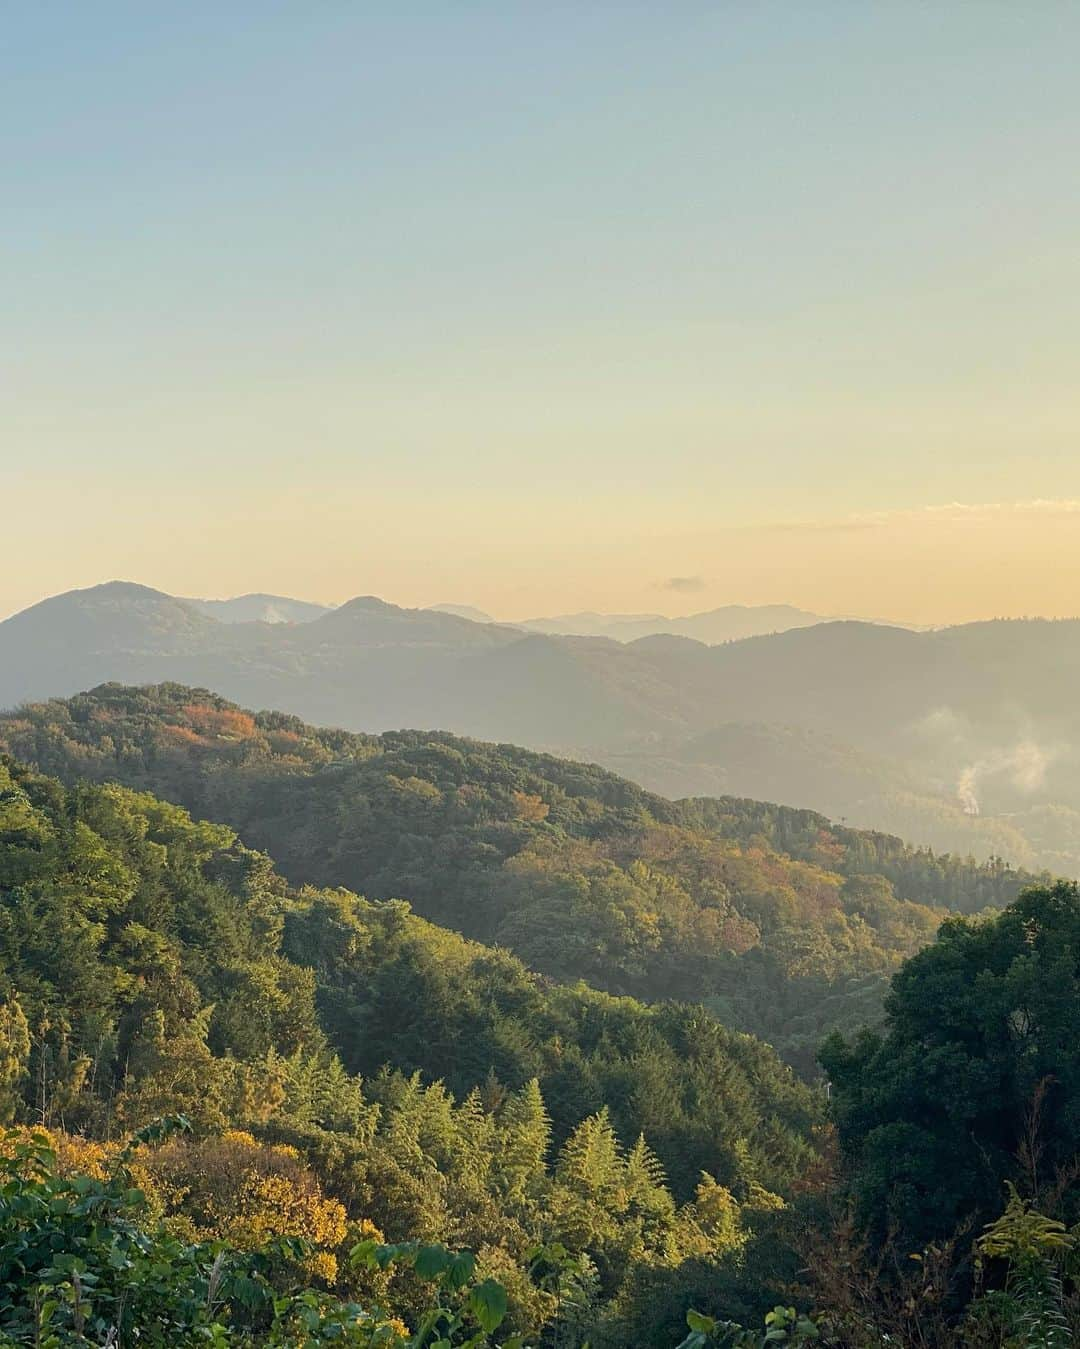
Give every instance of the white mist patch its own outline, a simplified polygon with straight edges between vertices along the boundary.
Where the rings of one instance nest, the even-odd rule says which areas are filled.
[[[1029,795],[1044,786],[1047,769],[1054,755],[1043,749],[1034,740],[1024,739],[1008,750],[996,750],[981,757],[961,771],[957,784],[957,795],[965,814],[974,816],[980,814],[979,785],[985,778],[1005,775],[1015,789]]]
[[[965,814],[975,816],[980,815],[980,807],[976,789],[980,765],[976,764],[967,767],[961,772],[957,785],[957,792],[958,798]]]

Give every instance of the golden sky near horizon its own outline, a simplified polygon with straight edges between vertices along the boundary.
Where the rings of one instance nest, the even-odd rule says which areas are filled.
[[[8,20],[0,63],[1,168],[9,188],[0,328],[0,497],[9,565],[0,574],[0,615],[57,592],[120,577],[181,594],[220,596],[256,590],[335,602],[366,592],[403,604],[471,603],[505,619],[572,610],[689,612],[727,603],[790,603],[824,613],[923,623],[1080,611],[1080,248],[1080,177],[1075,173],[1080,7],[879,3],[635,8],[470,6],[412,14],[396,7],[215,5],[203,0],[173,10],[112,0],[92,7],[24,7]]]
[[[111,579],[135,580],[175,594],[217,597],[257,590],[337,604],[357,594],[372,594],[409,607],[445,602],[474,604],[498,618],[515,619],[587,608],[615,612],[690,613],[728,603],[791,603],[823,614],[937,625],[1003,616],[1075,617],[1080,613],[1080,501],[961,505],[825,519],[749,524],[666,534],[664,526],[625,528],[612,515],[597,523],[580,507],[559,520],[579,537],[579,546],[568,552],[550,529],[534,537],[520,520],[486,531],[462,552],[459,533],[425,508],[406,530],[368,515],[347,499],[305,515],[304,504],[247,500],[263,546],[229,568],[230,586],[221,587],[222,565],[213,532],[192,521],[195,501],[172,502],[184,510],[157,516],[148,498],[144,523],[118,538],[96,537],[100,571],[79,579],[79,586]],[[64,562],[44,556],[13,592],[11,611],[69,587]],[[318,520],[319,538],[303,527],[303,519]],[[68,527],[76,540],[81,526],[73,519]],[[81,525],[90,544],[93,525]],[[579,575],[584,555],[589,577]]]

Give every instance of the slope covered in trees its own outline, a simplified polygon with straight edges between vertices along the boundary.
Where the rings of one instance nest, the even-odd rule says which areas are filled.
[[[352,1073],[373,1074],[384,1064],[440,1078],[461,1094],[491,1078],[514,1089],[539,1076],[560,1138],[590,1110],[609,1105],[623,1136],[636,1137],[649,1111],[666,1111],[667,1156],[690,1184],[699,1169],[735,1167],[741,1130],[765,1108],[787,1117],[795,1133],[807,1121],[810,1099],[763,1046],[729,1032],[695,1009],[645,1007],[580,987],[550,987],[507,953],[490,950],[423,921],[400,902],[376,904],[342,891],[290,890],[263,856],[245,850],[227,826],[193,822],[182,808],[113,785],[68,788],[10,762],[0,781],[0,885],[4,893],[0,953],[15,1098],[44,1118],[97,1131],[152,1115],[166,1081],[172,1106],[215,1125],[227,1121],[232,1104],[265,1085],[271,1060],[333,1073],[332,1054]],[[728,1075],[741,1083],[730,1101],[699,1102],[703,1082]],[[654,1099],[630,1084],[632,1062],[644,1081],[653,1075]]]
[[[556,1223],[606,1249],[603,1267],[578,1246],[548,1241],[532,1246],[519,1266],[499,1264],[509,1253],[490,1243],[477,1252],[419,1239],[388,1245],[370,1219],[349,1223],[343,1202],[327,1197],[296,1149],[233,1130],[217,1137],[193,1137],[187,1120],[178,1115],[149,1125],[121,1144],[104,1145],[63,1133],[17,1128],[0,1135],[0,1344],[4,1349],[144,1345],[151,1349],[194,1349],[207,1343],[241,1349],[320,1349],[327,1345],[366,1349],[622,1349],[626,1346],[702,1349],[706,1345],[759,1349],[779,1343],[804,1346],[821,1338],[816,1322],[783,1305],[765,1314],[763,1335],[690,1309],[668,1335],[662,1317],[636,1318],[637,1301],[605,1297],[606,1273],[629,1264],[629,1284],[642,1270],[675,1293],[683,1266],[730,1275],[756,1239],[749,1222],[782,1206],[760,1188],[742,1206],[723,1188],[703,1181],[693,1204],[674,1210],[658,1178],[657,1164],[643,1143],[622,1155],[604,1119],[589,1121],[565,1147],[544,1193]],[[529,1216],[536,1194],[521,1185],[537,1172],[527,1161],[545,1127],[528,1131],[531,1103],[514,1098],[503,1120],[477,1109],[442,1110],[441,1166],[418,1178],[429,1193],[452,1151],[459,1191],[483,1201],[485,1177],[511,1182],[497,1191],[500,1215]],[[491,1215],[481,1210],[482,1231],[491,1234]],[[343,1242],[343,1261],[325,1247]],[[369,1138],[357,1150],[376,1151]]]
[[[1030,889],[998,916],[956,917],[895,977],[885,1029],[827,1046],[839,1150],[816,1128],[819,1104],[762,1046],[724,1031],[697,1009],[659,1009],[537,981],[512,958],[433,929],[399,902],[362,901],[344,891],[293,890],[222,826],[194,822],[180,808],[118,786],[63,786],[7,759],[0,768],[0,1109],[18,1127],[0,1138],[0,1336],[12,1344],[106,1342],[114,1325],[155,1344],[204,1342],[216,1321],[233,1344],[423,1344],[404,1329],[437,1319],[451,1344],[487,1345],[488,1322],[506,1345],[660,1349],[675,1344],[691,1308],[691,1346],[763,1342],[724,1325],[731,1316],[750,1325],[782,1294],[766,1343],[817,1341],[829,1346],[1069,1345],[1080,1328],[1076,1170],[1080,1136],[1076,1061],[1080,894],[1074,884]],[[460,1090],[409,1068],[426,1054],[446,1060]],[[341,1058],[373,1063],[385,1053],[392,1062],[360,1079]],[[586,1116],[590,1079],[605,1100]],[[122,1142],[142,1124],[141,1147]]]
[[[883,830],[939,851],[953,851],[987,860],[999,855],[1025,867],[1040,866],[1070,874],[1074,868],[1071,840],[1080,839],[1080,817],[1066,807],[1012,801],[1007,812],[973,814],[956,793],[956,780],[944,773],[928,783],[924,774],[901,756],[884,751],[857,748],[840,735],[792,725],[730,721],[699,734],[662,736],[598,756],[606,766],[656,792],[671,796],[738,796],[802,806],[812,804],[816,811],[861,829]]]
[[[578,1263],[582,1317],[610,1321],[645,1268],[663,1278],[687,1259],[716,1260],[749,1242],[757,1211],[769,1214],[817,1154],[812,1135],[821,1104],[764,1045],[727,1030],[699,1007],[655,1006],[535,977],[514,957],[431,926],[399,901],[366,901],[343,890],[291,889],[264,856],[244,849],[228,826],[194,821],[179,807],[117,785],[62,784],[6,758],[0,764],[0,1114],[72,1135],[106,1141],[179,1111],[193,1123],[195,1138],[152,1153],[148,1181],[162,1210],[198,1238],[324,1233],[320,1279],[333,1283],[347,1223],[374,1225],[390,1239],[447,1239],[479,1247],[488,1267],[518,1281],[513,1313],[525,1325],[544,1320],[544,1295],[520,1273],[536,1243],[558,1241]]]
[[[313,730],[275,713],[254,716],[192,689],[109,687],[72,702],[30,708],[5,724],[5,737],[62,769],[70,786],[7,758],[0,769],[0,1109],[12,1122],[45,1126],[74,1186],[39,1171],[7,1191],[20,1203],[51,1194],[61,1205],[48,1220],[82,1251],[156,1249],[157,1284],[130,1290],[147,1315],[203,1316],[214,1244],[227,1242],[219,1306],[258,1344],[300,1322],[385,1314],[414,1326],[432,1312],[412,1273],[351,1260],[385,1239],[474,1249],[476,1279],[496,1281],[506,1298],[505,1330],[537,1345],[672,1346],[691,1307],[701,1344],[722,1342],[726,1317],[754,1325],[777,1299],[817,1313],[814,1334],[830,1345],[995,1343],[1036,1322],[1064,1346],[1080,1321],[1073,1265],[1078,1110],[1075,1059],[1080,897],[1073,885],[1029,889],[997,916],[977,911],[1010,898],[1021,877],[912,851],[893,838],[829,829],[817,815],[740,800],[664,802],[596,768],[445,736],[364,737]],[[294,866],[314,859],[357,818],[348,858],[393,889],[411,876],[425,901],[506,925],[515,919],[543,959],[610,951],[620,978],[634,977],[632,934],[711,910],[741,918],[787,896],[786,927],[761,924],[758,947],[730,957],[742,980],[774,998],[793,981],[773,977],[764,944],[825,935],[807,920],[813,896],[839,896],[839,912],[885,942],[896,915],[918,906],[896,894],[933,887],[961,912],[896,975],[882,1031],[832,1039],[825,1051],[839,1150],[820,1127],[824,1103],[756,1040],[726,1029],[698,1004],[641,1002],[534,974],[514,955],[427,922],[399,900],[289,883],[227,825],[192,819],[181,806],[112,782],[123,763],[129,779],[196,794],[202,811],[231,798],[286,844]],[[99,1193],[123,1135],[178,1110],[191,1119],[191,1134],[151,1137],[124,1189]],[[0,1325],[31,1325],[40,1308],[29,1288],[21,1302],[0,1303]],[[23,1242],[31,1213],[0,1201],[0,1230]],[[88,1232],[78,1196],[96,1196],[113,1226]],[[68,1284],[54,1313],[59,1325],[88,1314]],[[702,987],[714,969],[700,949],[691,968]],[[845,1019],[878,1007],[846,1000]]]
[[[207,692],[173,685],[141,690],[110,685],[70,700],[29,706],[0,720],[0,746],[69,781],[87,777],[151,789],[205,818],[227,820],[248,844],[269,851],[293,883],[343,885],[376,899],[405,898],[427,918],[490,944],[512,949],[529,966],[565,983],[580,979],[619,995],[704,1002],[726,1022],[774,1042],[806,1073],[823,1033],[873,1018],[887,977],[903,958],[929,941],[944,911],[1000,907],[1016,895],[1025,878],[1003,865],[978,866],[906,847],[895,838],[838,828],[816,814],[738,800],[668,802],[594,766],[436,733],[401,732],[375,737],[317,729],[278,713],[248,713]]]

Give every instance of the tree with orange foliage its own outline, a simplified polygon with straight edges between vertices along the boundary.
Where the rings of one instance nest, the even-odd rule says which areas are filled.
[[[255,721],[251,715],[237,709],[213,707],[201,704],[186,704],[182,711],[188,722],[195,731],[210,738],[242,740],[252,738],[256,733]]]
[[[516,815],[518,819],[533,823],[543,822],[548,816],[550,808],[539,795],[516,790],[511,794]]]

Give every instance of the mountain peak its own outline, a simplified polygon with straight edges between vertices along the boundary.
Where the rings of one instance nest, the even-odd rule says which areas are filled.
[[[111,580],[93,586],[71,590],[46,598],[12,616],[7,622],[26,619],[36,615],[67,613],[90,613],[101,610],[118,612],[124,610],[147,612],[151,610],[184,612],[193,620],[200,618],[191,605],[162,591],[138,583],[121,580]]]
[[[344,616],[368,614],[388,615],[393,614],[404,614],[410,611],[402,607],[386,601],[376,596],[368,594],[355,597],[345,602],[332,612],[336,616]]]
[[[114,579],[92,586],[68,591],[51,598],[55,600],[71,600],[100,598],[105,599],[150,599],[169,602],[180,602],[167,593],[140,583],[124,580]]]

